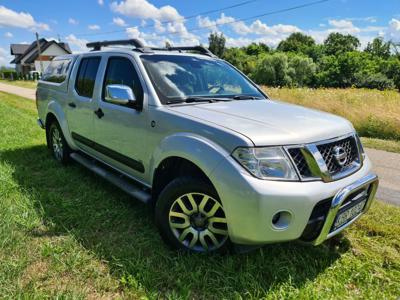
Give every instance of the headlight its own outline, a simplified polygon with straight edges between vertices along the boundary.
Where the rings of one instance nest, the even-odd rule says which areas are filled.
[[[289,159],[281,147],[266,147],[262,148],[237,148],[231,155],[246,169],[255,176],[262,179],[281,180],[286,180],[297,181],[299,179]]]

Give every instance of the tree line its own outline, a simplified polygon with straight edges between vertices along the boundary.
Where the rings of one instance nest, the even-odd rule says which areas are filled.
[[[222,33],[211,33],[209,37],[209,48],[213,53],[234,65],[257,83],[270,86],[309,87],[327,87],[342,88],[353,87],[381,89],[400,89],[400,54],[398,50],[399,45],[386,41],[381,37],[377,37],[367,44],[365,49],[360,50],[361,43],[357,37],[338,33],[331,33],[322,44],[317,44],[312,37],[299,32],[291,34],[287,39],[281,41],[275,49],[263,43],[253,43],[247,46],[227,48],[225,44],[226,40]]]

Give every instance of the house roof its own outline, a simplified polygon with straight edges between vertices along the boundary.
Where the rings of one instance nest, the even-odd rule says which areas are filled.
[[[55,41],[50,41],[43,45],[41,45],[41,51],[43,52],[52,45],[57,45],[63,49],[66,53],[66,54],[70,54],[72,53],[67,43],[58,43]],[[27,63],[32,63],[38,58],[39,54],[39,52],[36,46],[36,50],[24,61]]]
[[[10,46],[11,54],[14,55],[20,55],[24,53],[28,48],[31,45],[27,44],[11,44]]]
[[[12,44],[10,48],[11,50],[11,54],[16,55],[17,55],[10,63],[14,64],[18,64],[25,57],[29,54],[31,54],[26,60],[27,63],[31,63],[35,61],[38,57],[39,53],[36,40],[34,42],[29,45],[25,44]],[[47,41],[47,40],[43,38],[39,40],[40,47],[42,52],[44,51],[49,47],[54,44],[57,45],[63,49],[66,53],[70,54],[72,53],[70,48],[68,44],[66,43],[59,43],[53,40],[51,41]],[[25,51],[20,54],[18,54],[14,51],[22,51],[23,49],[25,47]],[[19,47],[21,46],[26,46],[24,47]],[[31,51],[34,50],[33,52]]]

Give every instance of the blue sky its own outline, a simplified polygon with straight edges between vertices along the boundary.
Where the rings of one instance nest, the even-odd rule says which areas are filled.
[[[37,30],[43,38],[60,39],[69,43],[74,52],[85,51],[85,45],[88,41],[125,38],[129,37],[143,39],[147,45],[163,46],[167,40],[174,45],[185,45],[207,44],[207,37],[211,31],[219,31],[225,34],[228,46],[241,46],[254,42],[264,42],[271,46],[275,46],[293,32],[300,31],[314,37],[318,42],[322,42],[330,32],[336,31],[356,35],[365,47],[368,41],[377,36],[382,36],[387,40],[400,41],[400,0],[332,0],[312,6],[269,16],[242,21],[240,19],[312,2],[314,0],[256,0],[241,6],[195,17],[187,20],[183,18],[211,10],[218,9],[245,2],[245,0],[228,1],[224,0],[181,1],[151,0],[73,0],[66,1],[44,0],[0,0],[0,65],[6,65],[11,59],[9,48],[9,43],[31,43],[34,39],[34,34]]]

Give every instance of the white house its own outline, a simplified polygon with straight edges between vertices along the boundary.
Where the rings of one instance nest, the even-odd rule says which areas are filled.
[[[39,41],[41,53],[40,57],[36,40],[31,44],[11,44],[10,49],[11,55],[14,55],[16,57],[9,63],[17,65],[14,67],[18,73],[28,74],[31,71],[45,72],[44,71],[47,67],[52,59],[57,56],[61,55],[70,54],[71,52],[69,45],[67,43],[57,42],[53,40],[49,41],[45,39],[40,39]]]

